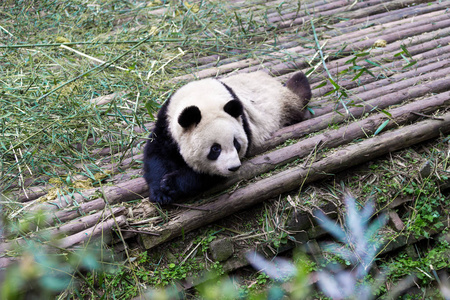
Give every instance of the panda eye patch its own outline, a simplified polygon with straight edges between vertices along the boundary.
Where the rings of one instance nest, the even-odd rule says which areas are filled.
[[[207,157],[210,160],[217,160],[221,153],[221,145],[216,143],[215,143],[211,146],[210,151]]]
[[[233,144],[234,142],[234,147],[235,147],[238,153],[239,153],[241,148],[241,144],[238,142],[236,138],[234,138]]]

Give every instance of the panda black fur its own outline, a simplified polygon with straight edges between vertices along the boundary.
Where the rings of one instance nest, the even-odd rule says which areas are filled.
[[[311,90],[304,73],[297,73],[284,85],[264,72],[253,73],[240,74],[221,79],[205,79],[191,82],[180,88],[162,107],[157,116],[157,121],[144,150],[144,176],[149,186],[151,201],[166,204],[186,196],[192,196],[216,184],[239,169],[243,157],[252,149],[261,147],[273,132],[284,126],[299,122],[303,118],[304,110],[311,97]]]

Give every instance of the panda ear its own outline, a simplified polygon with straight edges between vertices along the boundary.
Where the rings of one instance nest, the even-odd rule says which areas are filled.
[[[305,100],[308,101],[311,99],[312,95],[311,88],[307,78],[302,72],[298,72],[292,76],[286,83],[287,88],[297,95],[298,95],[301,100]]]
[[[243,113],[243,107],[241,102],[237,100],[230,100],[224,107],[224,111],[226,112],[235,118],[236,118],[242,115]]]
[[[200,122],[201,118],[201,113],[198,107],[194,106],[190,106],[185,108],[179,116],[178,118],[178,122],[183,128],[187,128],[194,124],[196,125]]]

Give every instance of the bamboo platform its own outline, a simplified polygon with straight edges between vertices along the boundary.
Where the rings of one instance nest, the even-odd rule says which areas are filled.
[[[237,177],[231,179],[220,190],[234,186],[233,190],[214,196],[206,196],[202,200],[168,208],[168,220],[164,222],[153,205],[147,201],[148,191],[140,170],[142,158],[141,149],[137,148],[119,164],[111,163],[107,156],[98,165],[114,174],[103,186],[59,196],[56,200],[42,201],[50,186],[31,187],[17,192],[17,200],[23,203],[23,210],[48,212],[44,229],[65,235],[60,241],[60,247],[71,248],[79,246],[96,236],[103,236],[104,242],[117,243],[139,234],[145,248],[150,249],[172,239],[266,200],[299,189],[306,185],[397,150],[402,149],[450,133],[450,1],[396,0],[392,1],[370,0],[362,2],[340,0],[327,3],[323,1],[305,1],[298,10],[295,1],[228,1],[228,5],[242,16],[254,15],[265,19],[266,27],[253,30],[274,30],[276,38],[264,42],[275,49],[250,58],[245,56],[245,50],[235,49],[235,55],[217,53],[208,57],[199,57],[186,60],[186,74],[172,78],[174,82],[263,70],[275,76],[283,83],[298,69],[308,74],[313,90],[313,98],[310,104],[311,118],[300,123],[281,129],[243,165]],[[299,159],[305,159],[307,163],[298,164],[242,187],[237,183],[292,163]],[[0,252],[5,251],[23,239],[0,244]],[[315,151],[326,148],[333,149],[324,157],[314,157]],[[9,264],[13,258],[1,257],[0,267]],[[311,223],[304,221],[298,230],[307,230]],[[310,233],[303,240],[314,239],[316,233]],[[123,230],[120,238],[110,233]],[[283,145],[287,140],[295,140],[295,144]],[[405,240],[398,247],[415,241]],[[298,218],[307,218],[306,213],[301,213]],[[265,10],[280,4],[279,9]],[[164,12],[157,9],[156,14]]]

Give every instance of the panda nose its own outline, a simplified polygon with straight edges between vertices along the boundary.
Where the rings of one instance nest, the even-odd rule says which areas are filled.
[[[233,172],[237,171],[240,167],[240,165],[235,167],[229,168],[228,169],[228,170]]]

